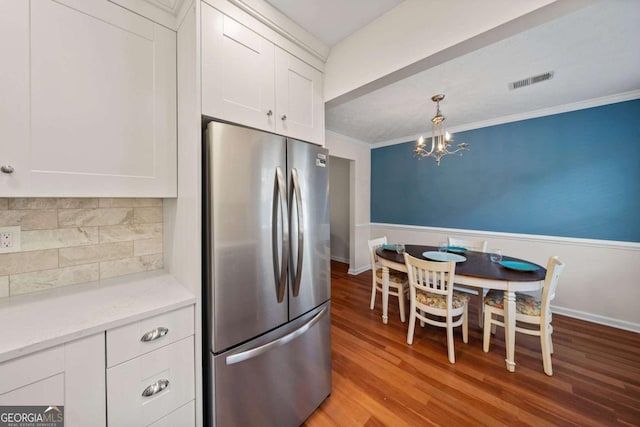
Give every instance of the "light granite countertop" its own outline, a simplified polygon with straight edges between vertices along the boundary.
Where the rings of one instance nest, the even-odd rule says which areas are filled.
[[[164,270],[125,276],[0,299],[0,362],[21,356],[120,326],[195,303],[196,297]]]

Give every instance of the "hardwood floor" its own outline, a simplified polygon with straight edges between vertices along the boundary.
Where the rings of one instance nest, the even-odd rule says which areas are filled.
[[[417,426],[440,425],[447,426],[470,425],[508,426],[519,425],[542,426],[546,425],[577,426],[640,425],[640,335],[557,315],[553,317],[554,333],[553,378],[544,375],[538,337],[516,334],[516,373],[508,373],[504,363],[504,334],[500,327],[492,340],[489,354],[482,351],[482,337],[475,312],[470,311],[469,343],[463,344],[459,327],[455,332],[456,365],[449,364],[447,357],[445,329],[432,327],[417,328],[413,346],[406,345],[406,325],[400,322],[396,299],[390,297],[388,325],[381,323],[381,298],[378,294],[374,311],[369,309],[371,273],[367,272],[356,276],[347,275],[347,264],[332,262],[332,394],[306,422],[305,426]]]

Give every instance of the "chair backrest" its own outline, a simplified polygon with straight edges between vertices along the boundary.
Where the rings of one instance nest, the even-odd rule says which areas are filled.
[[[469,240],[459,239],[448,237],[448,245],[453,246],[463,247],[469,250],[481,252],[487,252],[488,241],[475,241]]]
[[[415,298],[416,289],[435,294],[446,295],[448,300],[448,305],[451,305],[451,301],[453,293],[453,287],[455,272],[455,262],[439,262],[422,260],[405,253],[404,256],[409,278],[411,297]]]
[[[371,263],[371,269],[375,272],[376,268],[377,260],[376,249],[383,245],[387,243],[387,239],[385,235],[383,237],[371,240],[368,240],[368,245]],[[375,278],[375,273],[374,275]]]
[[[541,308],[541,314],[545,314],[549,313],[550,302],[554,299],[560,275],[564,269],[565,265],[557,256],[554,256],[549,258],[547,266],[547,273],[546,273],[544,285],[542,293]]]

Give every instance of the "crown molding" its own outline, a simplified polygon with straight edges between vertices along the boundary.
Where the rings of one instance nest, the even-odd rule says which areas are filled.
[[[323,63],[325,63],[329,54],[329,47],[325,45],[296,24],[276,9],[264,2],[260,3],[260,11],[255,0],[226,0],[230,3],[245,12],[283,37],[303,49]],[[283,23],[292,30],[283,27]],[[275,19],[280,21],[276,23]]]
[[[524,120],[559,114],[574,111],[638,99],[640,98],[640,90],[631,91],[577,102],[536,110],[529,112],[505,116],[493,119],[456,126],[448,129],[451,134],[455,133]],[[416,134],[369,145],[372,149],[414,141],[422,134]]]
[[[335,137],[346,141],[355,145],[362,146],[362,147],[371,148],[371,144],[365,141],[364,141],[350,137],[328,129],[325,129],[325,140],[326,142],[326,137],[327,135],[331,135]]]

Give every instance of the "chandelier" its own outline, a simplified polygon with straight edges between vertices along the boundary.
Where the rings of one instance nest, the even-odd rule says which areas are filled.
[[[445,96],[444,94],[439,94],[432,97],[432,101],[436,103],[436,115],[431,119],[432,123],[432,136],[429,150],[427,150],[425,137],[421,136],[417,139],[414,151],[414,155],[422,157],[434,157],[438,166],[442,157],[448,154],[454,154],[467,149],[467,143],[460,143],[455,150],[451,151],[449,149],[453,141],[451,135],[445,131],[444,126],[445,117],[442,114],[439,107],[439,102],[443,100]]]

